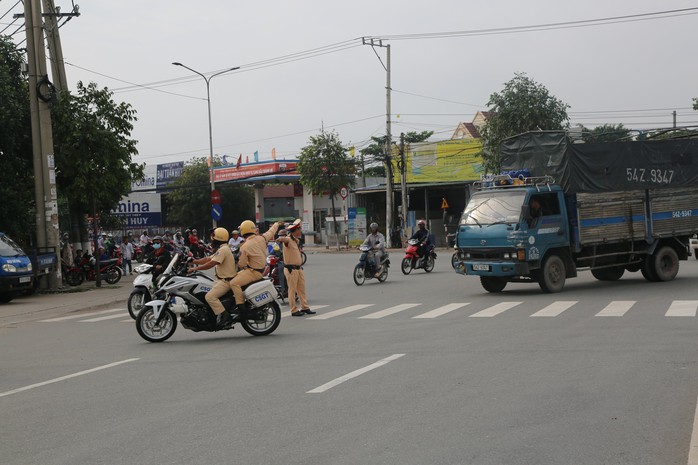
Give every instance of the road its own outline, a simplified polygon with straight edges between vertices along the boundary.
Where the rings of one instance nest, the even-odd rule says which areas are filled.
[[[272,336],[253,338],[240,328],[220,333],[193,333],[182,328],[166,343],[150,344],[140,338],[124,307],[13,324],[0,330],[0,464],[202,464],[225,463],[322,465],[333,464],[687,464],[692,441],[698,389],[696,334],[698,260],[683,261],[676,281],[649,284],[636,272],[615,283],[599,283],[586,271],[568,282],[562,294],[542,294],[537,285],[511,284],[502,294],[486,294],[476,278],[456,275],[450,268],[448,252],[441,252],[433,274],[418,270],[405,277],[399,271],[400,254],[393,251],[391,272],[385,284],[372,280],[357,288],[350,277],[359,254],[311,254],[306,267],[309,300],[318,315],[291,319],[286,305],[280,327]]]

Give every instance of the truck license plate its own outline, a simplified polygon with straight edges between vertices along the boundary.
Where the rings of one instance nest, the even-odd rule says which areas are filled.
[[[20,277],[19,280],[20,283],[27,283],[31,281],[31,277],[27,276],[25,277]]]
[[[479,264],[473,264],[473,270],[476,271],[490,271],[490,267],[489,265]]]

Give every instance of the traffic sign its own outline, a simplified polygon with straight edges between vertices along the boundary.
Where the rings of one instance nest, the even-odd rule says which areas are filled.
[[[348,195],[348,191],[347,187],[341,187],[339,192],[342,199],[346,199]]]
[[[221,196],[220,191],[214,189],[214,190],[211,191],[211,204],[213,205],[217,205],[221,203]]]
[[[449,208],[449,206],[445,198],[445,196],[442,200],[441,209],[445,210]]]
[[[220,221],[222,217],[222,208],[220,204],[213,204],[211,210],[212,219],[216,221]]]

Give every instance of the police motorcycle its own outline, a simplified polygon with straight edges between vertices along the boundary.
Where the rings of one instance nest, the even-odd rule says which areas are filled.
[[[354,281],[357,286],[362,286],[367,279],[377,278],[380,283],[385,282],[388,276],[388,271],[390,263],[389,259],[389,255],[387,251],[384,254],[379,265],[375,262],[375,250],[368,245],[362,245],[358,247],[361,252],[358,264],[354,267],[353,277]],[[380,274],[376,277],[375,275],[380,264],[382,266]]]
[[[236,306],[232,291],[221,298],[221,303],[233,316],[232,322],[222,328],[217,326],[216,317],[205,299],[205,294],[211,290],[214,279],[198,271],[188,275],[179,274],[174,271],[181,257],[176,253],[167,268],[157,279],[154,295],[157,299],[146,303],[136,318],[136,329],[142,338],[150,342],[164,342],[173,335],[177,327],[178,315],[183,328],[198,332],[203,331],[212,332],[232,329],[235,323],[240,323],[245,331],[254,336],[261,336],[270,334],[278,327],[281,317],[280,307],[275,298],[276,291],[271,281],[265,279],[251,284],[243,288],[245,299],[242,310],[232,311]],[[181,299],[184,303],[176,303],[175,298]]]

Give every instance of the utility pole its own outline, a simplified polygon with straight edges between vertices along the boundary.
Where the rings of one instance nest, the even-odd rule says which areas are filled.
[[[55,98],[55,89],[47,76],[42,25],[42,12],[39,0],[25,0],[24,7],[25,25],[27,40],[32,137],[37,229],[37,247],[52,249],[56,256],[56,268],[49,276],[48,289],[56,290],[61,281],[58,214],[51,119],[49,103]]]
[[[404,133],[400,133],[400,148],[399,146],[400,153],[401,181],[401,204],[402,224],[400,225],[401,233],[401,239],[405,237],[406,235],[407,207],[406,171],[405,141]]]
[[[51,66],[53,81],[56,90],[60,92],[68,89],[67,79],[66,76],[61,44],[58,29],[58,17],[68,17],[79,16],[76,5],[73,12],[65,14],[60,14],[60,8],[56,8],[53,0],[43,0],[43,8],[45,12],[45,31],[47,44]]]
[[[391,235],[393,220],[393,201],[392,178],[392,162],[391,151],[392,147],[391,126],[391,67],[390,44],[384,45],[382,40],[362,38],[363,45],[370,45],[375,51],[375,47],[381,47],[386,48],[386,62],[385,66],[376,52],[376,55],[386,71],[386,129],[385,152],[386,174],[386,239],[388,248],[392,247]]]

